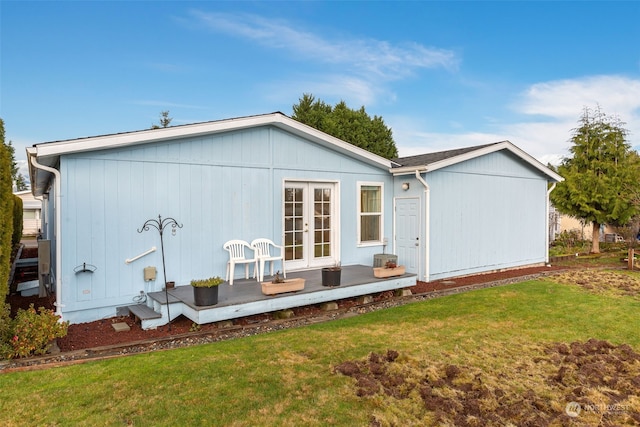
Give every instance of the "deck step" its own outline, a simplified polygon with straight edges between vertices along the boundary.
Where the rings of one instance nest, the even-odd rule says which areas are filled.
[[[35,258],[22,258],[18,259],[15,261],[16,267],[22,267],[20,268],[38,266],[38,259],[37,257]]]
[[[156,312],[151,308],[143,304],[137,304],[135,305],[131,305],[127,306],[128,310],[132,314],[141,321],[160,318],[163,316]]]

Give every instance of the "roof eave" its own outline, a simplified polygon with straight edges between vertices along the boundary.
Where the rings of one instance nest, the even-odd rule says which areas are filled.
[[[404,175],[415,172],[417,169],[421,172],[431,172],[469,160],[485,155],[505,149],[510,151],[533,167],[549,177],[552,182],[560,182],[565,179],[522,150],[517,147],[509,141],[504,140],[495,144],[490,145],[456,156],[421,166],[408,166],[392,169],[391,172],[395,175]]]
[[[57,164],[60,155],[99,150],[116,148],[139,144],[155,143],[179,138],[199,136],[268,125],[272,125],[306,138],[311,139],[322,145],[361,159],[367,163],[386,169],[392,166],[391,161],[354,145],[348,143],[295,120],[281,113],[275,113],[180,126],[85,138],[37,144],[33,146],[34,152],[38,159],[48,159],[49,164]]]

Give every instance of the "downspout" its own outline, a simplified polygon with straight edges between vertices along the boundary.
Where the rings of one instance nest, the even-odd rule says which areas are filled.
[[[550,234],[550,228],[549,230],[550,222],[549,218],[550,214],[550,194],[555,188],[557,183],[553,183],[551,187],[547,190],[546,207],[546,228],[545,226],[546,232],[546,241],[545,239],[546,247],[546,253],[545,264],[549,266],[549,256]]]
[[[35,199],[41,202],[40,216],[39,221],[39,229],[36,235],[38,240],[41,238],[44,227],[45,204],[43,196],[34,196],[34,200]]]
[[[430,188],[427,182],[421,177],[419,170],[415,170],[415,175],[416,179],[424,186],[425,202],[425,241],[424,245],[425,249],[425,258],[424,262],[425,268],[424,277],[424,281],[429,282],[429,259],[430,253],[429,249],[430,239],[430,219],[429,215],[430,201]]]
[[[61,274],[62,270],[61,255],[62,253],[61,242],[61,176],[59,170],[38,163],[35,155],[31,155],[31,162],[34,167],[51,173],[54,175],[54,183],[56,196],[54,205],[55,209],[55,220],[54,233],[56,240],[56,249],[55,286],[56,300],[54,304],[56,307],[56,315],[60,316],[60,321],[63,321],[62,314],[62,281]]]

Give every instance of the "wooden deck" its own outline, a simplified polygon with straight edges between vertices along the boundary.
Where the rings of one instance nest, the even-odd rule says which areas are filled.
[[[194,304],[193,290],[191,286],[180,286],[168,290],[169,298],[169,312],[172,320],[182,314],[197,324],[203,324],[309,305],[410,287],[416,285],[416,274],[409,274],[381,279],[374,277],[372,266],[356,265],[354,266],[342,266],[341,285],[337,287],[324,287],[321,283],[321,269],[288,273],[286,278],[302,278],[306,279],[304,290],[269,296],[262,294],[260,283],[253,279],[248,280],[235,278],[233,287],[226,283],[219,286],[218,305],[202,307]],[[147,304],[156,314],[147,318],[140,316],[143,329],[152,329],[168,323],[167,302],[164,291],[152,292],[147,295]],[[265,281],[270,281],[271,277],[265,277]]]

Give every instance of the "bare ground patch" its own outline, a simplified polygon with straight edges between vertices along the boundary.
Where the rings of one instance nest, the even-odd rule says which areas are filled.
[[[561,283],[577,285],[594,293],[605,295],[632,296],[630,297],[640,298],[640,275],[626,271],[596,270],[573,270],[554,276],[554,280]]]
[[[636,395],[640,387],[640,355],[626,344],[615,346],[605,341],[591,339],[586,342],[560,343],[523,348],[519,355],[511,360],[505,359],[499,368],[482,367],[481,359],[489,354],[480,352],[469,356],[470,365],[450,364],[439,361],[422,360],[403,356],[393,349],[383,354],[372,353],[364,360],[347,361],[334,367],[334,372],[354,378],[355,395],[370,400],[377,407],[371,418],[371,426],[411,425],[500,426],[510,425],[527,426],[557,426],[590,425],[615,426],[640,424],[640,398]],[[567,413],[567,404],[574,404],[569,412],[572,416]]]

